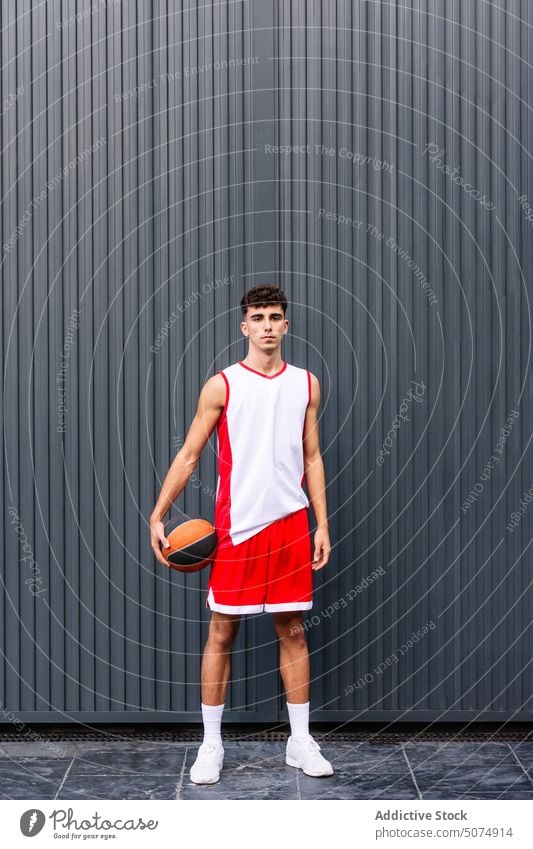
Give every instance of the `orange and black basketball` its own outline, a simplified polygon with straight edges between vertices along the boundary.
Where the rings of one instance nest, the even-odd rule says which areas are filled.
[[[165,536],[170,544],[169,548],[162,547],[162,552],[171,567],[181,572],[193,572],[202,569],[211,562],[217,546],[217,536],[215,528],[209,521],[200,517],[186,515],[178,510],[176,515],[165,524]]]

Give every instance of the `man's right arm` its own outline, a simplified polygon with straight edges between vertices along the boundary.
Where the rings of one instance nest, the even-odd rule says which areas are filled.
[[[163,483],[159,497],[150,517],[151,541],[152,548],[157,559],[164,564],[169,565],[161,554],[160,543],[168,544],[164,536],[163,518],[188,482],[197,464],[203,449],[217,423],[224,406],[226,395],[225,379],[220,374],[216,374],[207,381],[200,393],[197,410],[183,445],[177,453],[170,467]]]

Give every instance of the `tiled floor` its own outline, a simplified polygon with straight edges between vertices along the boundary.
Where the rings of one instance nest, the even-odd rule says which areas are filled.
[[[319,738],[323,754],[334,764],[334,776],[319,779],[306,776],[299,770],[286,766],[284,760],[285,742],[226,741],[224,766],[219,783],[207,787],[191,784],[189,773],[199,743],[111,742],[56,743],[57,751],[46,743],[5,743],[0,746],[0,798],[9,799],[242,799],[533,799],[533,742],[452,742],[360,743],[330,742]]]

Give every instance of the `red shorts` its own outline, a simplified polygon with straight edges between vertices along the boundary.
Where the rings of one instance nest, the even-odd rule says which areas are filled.
[[[206,604],[212,611],[237,614],[245,613],[307,610],[312,608],[312,550],[307,507],[273,522],[256,534],[241,543],[217,549],[210,571]]]

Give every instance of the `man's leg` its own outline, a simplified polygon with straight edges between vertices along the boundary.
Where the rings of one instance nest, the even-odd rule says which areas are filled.
[[[306,774],[317,777],[334,774],[332,766],[320,753],[320,748],[316,742],[309,734],[309,700],[310,664],[305,631],[303,627],[302,611],[273,612],[276,632],[279,638],[280,654],[280,672],[285,688],[291,731],[291,735],[287,744],[286,763],[302,769]]]
[[[204,649],[201,668],[201,693],[202,703],[206,705],[219,705],[224,704],[231,665],[231,651],[239,629],[240,621],[240,616],[235,614],[229,614],[213,611],[211,615],[208,636]]]
[[[198,784],[210,784],[218,781],[223,762],[223,749],[221,733],[221,723],[231,665],[231,650],[239,629],[240,619],[238,615],[228,614],[212,611],[208,635],[203,654],[201,670],[201,703],[204,732],[204,737],[195,762],[191,768],[191,780]]]
[[[308,649],[301,611],[273,612],[275,630],[279,638],[280,656],[280,671],[286,694],[287,702],[294,704],[306,704],[309,700],[309,689],[310,667]]]

